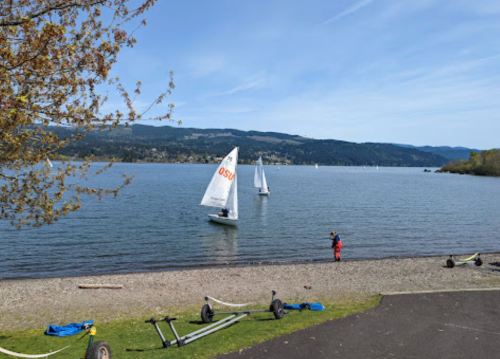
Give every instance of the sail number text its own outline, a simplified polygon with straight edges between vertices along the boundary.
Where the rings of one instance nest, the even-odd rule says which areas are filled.
[[[234,177],[235,174],[228,170],[223,167],[221,167],[218,173],[224,177],[224,178],[228,178],[231,181]]]

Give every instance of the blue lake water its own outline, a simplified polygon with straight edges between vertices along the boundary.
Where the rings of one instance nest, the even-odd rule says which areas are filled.
[[[199,205],[207,185],[216,169],[217,165],[160,164],[115,164],[111,170],[96,178],[98,186],[113,188],[120,184],[122,173],[135,173],[136,177],[131,185],[122,190],[118,198],[108,198],[102,201],[83,199],[83,209],[59,220],[56,225],[18,230],[0,222],[0,278],[34,278],[184,269],[203,266],[210,266],[331,260],[333,255],[328,234],[333,230],[339,231],[343,242],[342,260],[375,258],[499,252],[500,248],[500,179],[446,174],[424,173],[422,168],[394,168],[332,167],[286,166],[264,166],[271,191],[270,198],[259,196],[253,186],[254,166],[238,165],[239,224],[237,228],[211,223],[206,216],[218,210]]]

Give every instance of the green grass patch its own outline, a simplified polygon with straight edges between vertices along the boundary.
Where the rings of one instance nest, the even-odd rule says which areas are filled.
[[[339,318],[374,307],[379,303],[381,296],[371,296],[362,298],[354,298],[345,297],[340,301],[321,301],[327,311],[321,312],[307,310],[301,311],[291,311],[281,320],[276,320],[272,313],[254,313],[244,318],[239,322],[193,342],[181,348],[174,346],[163,350],[161,340],[151,323],[145,323],[148,317],[135,319],[119,320],[103,323],[95,323],[97,330],[95,341],[105,341],[109,343],[114,359],[128,359],[209,358],[240,349],[317,324],[330,320]],[[61,338],[43,335],[45,328],[39,328],[22,331],[16,331],[0,332],[0,347],[11,351],[28,354],[40,354],[55,351],[74,342],[83,335],[79,334],[68,338]],[[178,317],[178,321],[174,322],[178,334],[182,336],[207,326],[201,322],[199,310],[192,309],[168,314],[172,317]],[[62,358],[71,359],[83,358],[88,342],[88,336],[71,347],[50,357],[54,359]],[[173,334],[165,322],[160,322],[159,326],[167,340],[174,340]],[[262,306],[258,306],[250,309],[262,309]],[[65,323],[49,323],[65,325]],[[157,319],[161,317],[154,315]]]

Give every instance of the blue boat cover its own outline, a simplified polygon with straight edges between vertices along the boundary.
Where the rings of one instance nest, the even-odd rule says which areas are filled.
[[[49,325],[45,333],[47,335],[52,335],[62,337],[71,336],[89,328],[93,325],[93,320],[85,321],[79,323],[71,323],[64,326]]]
[[[319,302],[317,303],[312,303],[292,304],[284,303],[283,305],[284,309],[295,310],[301,310],[308,309],[316,311],[324,311],[325,309],[323,305]]]

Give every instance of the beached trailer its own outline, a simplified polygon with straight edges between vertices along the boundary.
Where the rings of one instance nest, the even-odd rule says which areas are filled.
[[[211,323],[214,315],[228,314],[229,316],[222,319],[211,324],[206,327],[180,337],[172,323],[178,319],[167,317],[158,319],[152,318],[144,322],[153,324],[162,341],[163,348],[167,348],[176,344],[180,347],[237,322],[252,313],[259,312],[273,312],[276,319],[280,319],[289,312],[283,309],[283,304],[279,299],[275,299],[276,292],[272,290],[272,301],[269,309],[240,311],[222,312],[214,312],[209,302],[209,298],[205,297],[207,303],[202,309],[202,321],[205,323]],[[166,322],[169,326],[175,338],[174,340],[168,341],[163,334],[158,324],[158,323],[163,321]]]
[[[201,338],[216,331],[232,324],[247,316],[249,314],[245,314],[239,315],[234,314],[221,320],[206,327],[188,334],[181,337],[177,332],[173,324],[173,321],[177,321],[177,318],[171,318],[167,315],[165,318],[157,319],[152,318],[144,322],[153,324],[156,330],[162,341],[163,348],[167,348],[171,346],[176,344],[181,347],[191,342]],[[175,338],[174,340],[170,341],[166,340],[163,334],[158,325],[160,321],[165,321],[169,326]]]
[[[245,313],[247,314],[261,312],[273,312],[275,319],[282,319],[284,315],[289,313],[284,310],[282,302],[278,299],[275,299],[276,292],[273,289],[271,303],[268,309],[252,310],[233,311],[223,312],[215,312],[210,304],[209,297],[205,297],[206,304],[202,307],[201,312],[201,318],[204,323],[209,323],[213,321],[213,317],[216,315],[241,314]]]
[[[466,259],[455,259],[452,254],[448,259],[447,258],[446,264],[448,268],[453,268],[456,266],[467,264],[473,264],[477,266],[481,266],[483,263],[479,253],[477,253]]]

